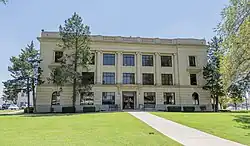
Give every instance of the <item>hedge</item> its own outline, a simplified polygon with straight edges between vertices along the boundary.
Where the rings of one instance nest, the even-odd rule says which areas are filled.
[[[195,111],[195,107],[191,106],[183,106],[183,111],[186,112],[194,112]]]
[[[168,106],[167,108],[169,112],[181,112],[181,106]]]
[[[29,107],[29,113],[33,113],[34,111],[34,107]],[[28,113],[28,107],[27,107],[25,108],[24,109],[24,113]]]
[[[62,113],[75,113],[76,110],[75,107],[62,107]]]
[[[83,111],[84,113],[91,112],[95,112],[95,107],[83,107]]]

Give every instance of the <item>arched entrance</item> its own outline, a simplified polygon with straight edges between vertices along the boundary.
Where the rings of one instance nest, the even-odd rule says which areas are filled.
[[[199,105],[199,97],[198,93],[194,92],[192,95],[193,100],[195,105]]]

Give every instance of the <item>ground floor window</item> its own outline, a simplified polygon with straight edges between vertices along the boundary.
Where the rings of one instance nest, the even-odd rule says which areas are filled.
[[[80,95],[80,105],[94,105],[94,92],[82,92]]]
[[[155,92],[144,92],[144,106],[147,107],[152,107],[153,108],[154,107],[156,103],[156,99]]]
[[[115,92],[103,92],[102,95],[102,105],[114,105],[115,103]]]
[[[192,95],[193,100],[195,105],[199,105],[199,97],[198,93],[194,92]]]
[[[170,105],[168,104],[173,105],[175,104],[175,93],[173,92],[165,92],[164,95],[164,104],[166,105]]]
[[[56,91],[52,93],[51,105],[60,105],[60,93],[57,91]]]

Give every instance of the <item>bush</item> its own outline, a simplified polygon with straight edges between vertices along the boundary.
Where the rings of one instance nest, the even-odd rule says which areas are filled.
[[[183,109],[184,112],[194,112],[195,111],[195,107],[191,106],[184,106]]]
[[[219,112],[231,112],[231,110],[219,110]]]
[[[167,108],[169,112],[181,112],[181,106],[168,106]]]
[[[91,112],[95,112],[95,107],[93,106],[91,107],[83,107],[83,111],[84,113]]]
[[[75,107],[62,107],[62,113],[75,113],[76,110]]]
[[[25,108],[24,109],[24,113],[28,113],[28,109],[29,109],[29,113],[34,113],[34,107],[28,107],[30,108],[27,107]]]

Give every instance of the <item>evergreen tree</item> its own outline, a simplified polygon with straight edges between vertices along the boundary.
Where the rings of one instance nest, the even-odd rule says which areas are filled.
[[[10,101],[11,101],[16,104],[17,102],[18,94],[20,91],[20,85],[19,85],[11,80],[7,80],[9,81],[3,82],[3,84],[4,86],[2,99],[5,101],[9,100]]]
[[[203,88],[210,91],[211,95],[215,102],[214,111],[216,111],[217,113],[218,109],[219,97],[224,95],[223,90],[220,71],[219,72],[220,66],[220,58],[222,55],[219,45],[222,41],[222,39],[221,38],[213,37],[213,38],[209,44],[208,55],[207,54],[208,59],[207,66],[203,68],[203,76],[206,81],[207,81],[204,87]]]

